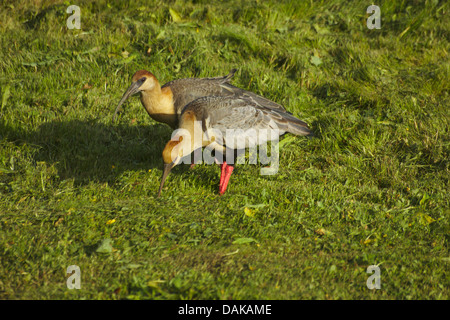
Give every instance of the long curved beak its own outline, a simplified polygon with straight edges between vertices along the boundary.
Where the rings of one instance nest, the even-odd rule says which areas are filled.
[[[117,114],[120,110],[121,105],[132,95],[139,92],[140,91],[139,89],[142,84],[143,83],[137,82],[133,82],[135,83],[132,83],[123,95],[117,107],[113,116],[113,120],[114,122]]]
[[[167,177],[171,170],[175,165],[175,161],[172,162],[167,164],[164,164],[164,171],[162,177],[160,186],[157,197],[160,197],[163,186]]]

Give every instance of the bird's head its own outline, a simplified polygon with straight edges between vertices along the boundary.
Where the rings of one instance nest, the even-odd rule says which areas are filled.
[[[143,91],[148,91],[153,89],[158,83],[158,82],[155,76],[151,73],[145,70],[139,70],[133,75],[132,80],[132,85],[134,84],[138,87],[138,91],[136,92]]]
[[[132,83],[123,95],[116,109],[113,118],[113,122],[116,116],[119,111],[122,104],[131,96],[139,92],[144,91],[151,91],[159,85],[158,81],[155,76],[151,73],[145,70],[139,70],[133,75],[132,79]]]

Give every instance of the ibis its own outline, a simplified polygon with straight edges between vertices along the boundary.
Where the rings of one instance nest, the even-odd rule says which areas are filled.
[[[132,83],[123,95],[116,109],[112,120],[115,121],[117,115],[121,109],[122,104],[131,96],[140,92],[141,103],[151,118],[158,122],[167,124],[174,129],[178,127],[179,117],[183,109],[188,103],[193,101],[198,98],[206,96],[225,96],[231,98],[246,98],[263,107],[286,112],[284,107],[274,102],[256,94],[234,86],[229,82],[237,70],[233,68],[228,75],[219,77],[203,78],[190,78],[173,80],[161,86],[158,80],[151,72],[144,70],[140,70],[135,73],[132,78]]]
[[[306,123],[281,108],[270,108],[259,103],[251,96],[207,96],[201,97],[187,104],[182,110],[179,116],[178,129],[174,131],[171,140],[167,142],[162,154],[164,165],[163,173],[158,193],[159,197],[167,177],[172,168],[180,163],[182,159],[198,149],[204,147],[212,150],[216,153],[224,155],[241,148],[248,148],[252,145],[261,145],[269,141],[273,141],[286,133],[303,136],[311,136],[312,132]],[[226,160],[221,162],[221,175],[219,183],[219,194],[223,195],[227,188],[229,180],[234,168],[234,163],[230,164]],[[270,130],[271,134],[267,134]]]

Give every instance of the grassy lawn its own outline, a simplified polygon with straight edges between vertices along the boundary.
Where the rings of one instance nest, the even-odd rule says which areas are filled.
[[[450,155],[449,38],[450,26],[448,1],[416,1],[225,1],[45,1],[5,0],[0,6],[0,299],[450,299],[450,230],[449,163]],[[274,176],[259,175],[261,165],[237,165],[225,195],[218,196],[219,169],[217,165],[177,166],[169,176],[160,198],[156,198],[163,167],[161,153],[172,132],[169,127],[151,120],[136,97],[132,97],[117,121],[112,121],[113,112],[137,69],[152,71],[162,84],[177,78],[224,76],[233,68],[238,69],[232,83],[284,105],[292,114],[309,123],[316,136],[311,139],[287,135],[280,141],[280,169]],[[368,29],[366,9],[371,3],[381,6],[381,29]],[[68,290],[66,268],[76,264],[81,270],[81,290]],[[81,8],[81,29],[68,29],[66,8],[73,3]],[[368,265],[379,265],[381,289],[369,290],[366,285]]]

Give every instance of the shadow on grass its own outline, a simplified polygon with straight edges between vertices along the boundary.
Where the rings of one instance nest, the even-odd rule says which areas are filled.
[[[50,165],[54,165],[61,179],[74,179],[77,185],[87,184],[91,181],[112,182],[122,173],[129,170],[147,170],[157,168],[162,170],[162,149],[171,136],[171,130],[168,126],[161,124],[146,125],[104,124],[91,120],[72,120],[70,121],[58,121],[43,123],[36,131],[17,130],[0,123],[0,136],[19,146],[26,144],[32,147],[33,152],[31,156],[35,164],[43,161]]]
[[[60,180],[73,179],[76,186],[80,186],[95,182],[114,184],[124,172],[142,171],[146,172],[151,169],[163,170],[162,150],[171,136],[172,131],[168,126],[157,123],[149,125],[113,124],[104,124],[94,120],[71,120],[69,121],[54,121],[41,124],[36,131],[9,127],[0,122],[0,137],[14,144],[22,150],[19,173],[25,166],[38,167],[40,162],[45,162],[48,167],[53,166],[56,170],[56,175]],[[220,169],[206,170],[201,165],[192,173],[200,180],[202,185],[211,185],[211,191],[216,190],[218,181],[217,176]],[[180,165],[172,170],[172,174],[178,175],[189,171],[189,165]],[[240,171],[240,166],[236,166],[235,175]]]

